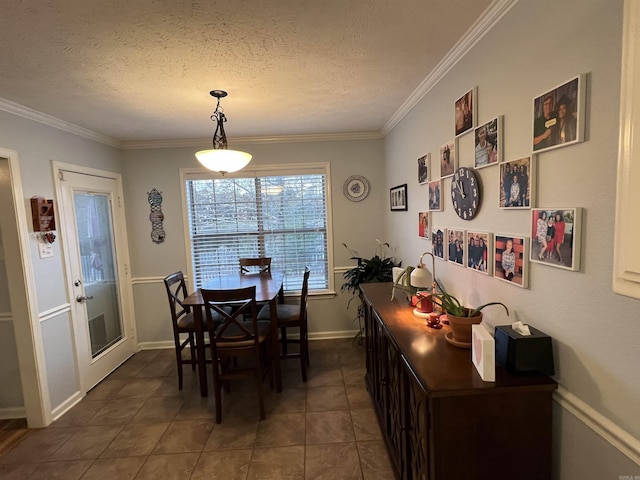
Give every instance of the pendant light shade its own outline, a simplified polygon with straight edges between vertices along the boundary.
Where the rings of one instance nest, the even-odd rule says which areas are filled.
[[[217,99],[217,104],[214,112],[211,116],[211,120],[216,123],[216,128],[213,138],[213,149],[199,151],[195,154],[198,161],[207,169],[221,173],[222,175],[240,170],[250,162],[252,155],[248,153],[240,151],[227,149],[227,140],[224,128],[224,123],[228,121],[220,104],[220,99],[227,96],[227,92],[220,90],[213,90],[209,94]]]

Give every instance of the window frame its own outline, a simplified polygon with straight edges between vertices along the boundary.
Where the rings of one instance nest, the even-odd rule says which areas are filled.
[[[188,194],[186,186],[186,182],[190,180],[232,178],[248,178],[263,176],[277,176],[315,174],[325,174],[326,225],[327,251],[327,289],[309,289],[309,295],[316,295],[335,294],[333,240],[330,162],[311,162],[307,163],[275,164],[269,165],[251,165],[239,171],[223,175],[203,168],[180,168],[180,177],[181,198],[183,217],[183,226],[187,271],[187,279],[194,279],[192,256],[192,246],[189,219]],[[286,296],[299,296],[300,290],[284,292]],[[191,280],[191,288],[195,284]]]

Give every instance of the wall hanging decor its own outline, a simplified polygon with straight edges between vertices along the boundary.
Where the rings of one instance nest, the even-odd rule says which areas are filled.
[[[345,197],[352,201],[356,202],[364,200],[367,196],[369,192],[369,184],[366,178],[362,176],[358,175],[353,175],[346,179],[343,185],[343,193]]]
[[[534,186],[536,185],[535,178],[535,163],[530,156],[521,159],[500,163],[500,174],[499,207],[507,209],[529,209],[534,204],[535,196]]]
[[[150,213],[149,218],[152,225],[151,238],[154,243],[161,243],[165,241],[166,234],[163,228],[163,223],[164,215],[161,208],[162,200],[162,195],[157,189],[153,188],[148,194],[148,201],[150,205]]]
[[[407,184],[403,184],[390,189],[390,207],[391,211],[408,211]]]
[[[426,184],[429,180],[430,168],[430,164],[431,154],[427,152],[427,154],[419,158],[418,159],[418,184]]]
[[[494,277],[514,285],[525,288],[528,286],[528,237],[500,234],[496,234],[494,248]]]
[[[580,244],[582,208],[555,208],[531,209],[531,242],[530,260],[534,262],[575,271],[580,269]]]
[[[475,129],[475,168],[481,168],[499,164],[502,160],[502,115],[481,125]]]
[[[457,167],[455,145],[455,139],[445,144],[440,147],[440,177],[442,178],[452,176]]]
[[[471,130],[475,124],[474,122],[476,117],[476,105],[477,101],[476,88],[474,87],[457,100],[455,102],[455,136],[461,135]]]
[[[537,152],[582,142],[584,137],[585,113],[585,75],[582,74],[533,99],[533,150]]]
[[[487,275],[491,274],[493,248],[491,241],[492,239],[492,234],[487,232],[471,231],[466,232],[467,267],[475,272],[481,273]]]

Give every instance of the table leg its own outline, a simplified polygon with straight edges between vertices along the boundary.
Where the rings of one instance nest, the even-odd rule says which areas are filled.
[[[282,384],[280,360],[280,349],[278,339],[278,330],[277,311],[276,304],[277,298],[275,298],[270,301],[270,310],[271,328],[273,352],[272,359],[276,385],[276,392],[280,393],[282,390]]]
[[[201,397],[208,397],[206,366],[206,352],[204,334],[202,308],[201,306],[193,306],[194,320],[194,324],[196,340],[196,350]]]

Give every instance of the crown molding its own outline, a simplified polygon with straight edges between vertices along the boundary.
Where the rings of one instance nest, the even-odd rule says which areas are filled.
[[[383,138],[382,132],[355,132],[353,133],[321,134],[287,135],[271,136],[235,137],[229,141],[229,146],[239,145],[262,144],[293,143],[326,142],[364,140],[374,140]],[[126,150],[146,149],[161,148],[206,148],[211,146],[211,138],[195,138],[191,139],[158,140],[138,141],[125,141],[121,142],[121,149]]]
[[[49,115],[15,103],[0,97],[0,110],[43,124],[47,125],[60,130],[100,143],[113,147],[122,148],[120,141],[107,136],[65,121]]]
[[[470,28],[418,87],[401,106],[383,127],[381,132],[384,137],[404,118],[423,97],[443,79],[446,75],[507,12],[516,4],[518,0],[495,0]]]

